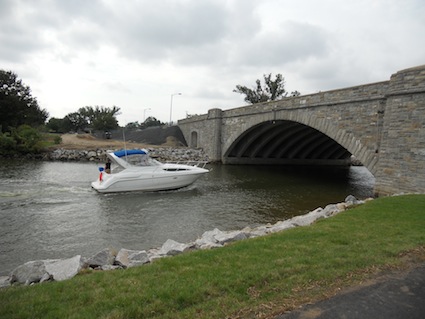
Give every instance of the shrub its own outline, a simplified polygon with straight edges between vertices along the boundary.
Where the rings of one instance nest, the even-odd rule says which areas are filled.
[[[14,138],[12,137],[11,136],[9,132],[3,133],[0,132],[0,155],[5,155],[14,154],[16,150],[16,142]]]
[[[42,136],[38,130],[28,125],[22,125],[17,128],[12,128],[10,133],[8,132],[1,134],[0,139],[0,155],[13,155],[19,153],[19,154],[38,153],[42,152]]]
[[[57,145],[62,143],[62,139],[61,136],[58,135],[54,137],[54,144],[55,144]]]

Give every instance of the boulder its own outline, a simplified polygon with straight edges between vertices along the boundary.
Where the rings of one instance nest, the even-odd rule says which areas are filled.
[[[49,261],[45,261],[45,268],[47,273],[52,276],[53,280],[57,281],[61,281],[69,279],[75,276],[82,268],[81,255],[77,255],[68,259],[64,259]]]
[[[12,271],[11,276],[11,283],[15,282],[28,285],[32,283],[38,283],[41,279],[47,273],[44,261],[39,260],[37,261],[31,261],[19,266]]]
[[[290,220],[286,220],[284,221],[280,221],[275,224],[268,229],[268,232],[273,233],[279,232],[288,229],[293,228],[295,227],[294,223]]]
[[[122,248],[118,253],[115,259],[115,263],[125,268],[133,267],[136,266],[144,264],[149,262],[150,260],[146,251],[142,250],[143,251],[130,250]]]
[[[324,214],[326,218],[329,217],[334,216],[341,212],[345,210],[345,206],[344,206],[337,204],[328,204],[323,210]]]
[[[245,233],[241,231],[232,231],[228,232],[222,232],[215,235],[214,237],[217,242],[222,245],[228,243],[245,239],[247,239],[247,237]]]
[[[91,151],[87,152],[87,155],[85,156],[87,159],[96,158],[98,155],[96,151]]]
[[[215,237],[217,235],[224,234],[223,232],[216,228],[213,230],[204,232],[201,238],[198,238],[195,242],[196,247],[202,249],[222,247],[222,246]]]
[[[160,253],[160,249],[158,248],[152,248],[148,250],[147,253],[150,262],[156,261],[154,260],[162,258],[165,256],[158,254]]]
[[[115,256],[114,252],[110,249],[104,249],[86,260],[85,263],[88,266],[93,268],[100,267],[106,265],[113,265],[115,260]]]
[[[10,286],[11,282],[10,277],[8,276],[0,276],[0,288],[2,288]]]
[[[348,195],[345,200],[344,202],[350,205],[355,205],[359,203],[359,202],[356,197],[355,197],[352,195]]]
[[[289,220],[288,219],[288,223],[292,223],[295,226],[306,226],[310,225],[319,219],[327,217],[326,216],[326,209],[318,208],[317,209],[308,213],[307,214],[294,217]]]
[[[53,276],[47,273],[45,273],[40,280],[39,283],[42,283],[47,281],[51,281],[53,280]]]
[[[172,256],[183,253],[193,246],[190,244],[182,244],[170,239],[168,239],[162,246],[160,250],[159,251],[159,255]]]
[[[237,231],[223,232],[216,228],[214,230],[205,232],[200,239],[199,237],[195,242],[195,246],[200,249],[206,249],[222,247],[224,244],[235,241],[246,239],[251,236],[246,234],[249,232],[247,230]]]

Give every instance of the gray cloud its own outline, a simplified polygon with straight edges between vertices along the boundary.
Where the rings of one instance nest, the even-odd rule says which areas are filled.
[[[50,88],[59,81],[72,81],[72,87],[80,85],[86,96],[97,93],[91,100],[104,99],[113,92],[122,92],[129,104],[139,105],[138,97],[163,96],[165,91],[184,90],[186,102],[192,99],[205,107],[242,104],[244,99],[231,91],[238,84],[250,86],[265,73],[282,73],[286,80],[288,89],[308,93],[388,79],[391,73],[403,68],[424,63],[425,47],[421,37],[425,30],[425,2],[418,0],[407,0],[402,3],[395,0],[359,1],[341,4],[334,0],[293,2],[278,0],[166,0],[156,1],[78,0],[68,1],[46,0],[0,0],[0,68],[12,69],[29,85],[42,93],[41,100],[54,101],[55,92]],[[142,86],[152,88],[143,92],[138,89]],[[65,103],[62,97],[58,99],[54,104]],[[154,100],[145,102],[153,107]],[[95,86],[91,93],[89,85]]]
[[[282,24],[281,30],[265,32],[261,32],[255,35],[249,43],[247,43],[243,51],[239,52],[240,56],[238,60],[243,63],[248,64],[261,65],[265,67],[270,67],[290,64],[300,60],[304,60],[313,57],[319,58],[327,54],[329,50],[329,45],[328,41],[329,35],[319,27],[303,23],[289,21]]]

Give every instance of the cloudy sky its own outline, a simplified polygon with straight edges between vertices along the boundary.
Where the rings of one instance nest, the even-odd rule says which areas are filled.
[[[60,118],[85,106],[119,106],[122,112],[118,117],[121,125],[134,121],[142,122],[145,116],[153,116],[166,123],[170,118],[171,94],[183,93],[173,97],[172,120],[185,118],[187,114],[203,114],[215,107],[226,109],[245,105],[242,95],[232,92],[237,84],[253,86],[256,79],[262,79],[264,73],[283,74],[288,92],[297,90],[304,94],[387,80],[397,71],[425,63],[425,0],[360,0],[352,1],[330,0],[60,0],[0,0],[0,69],[13,71],[30,87],[40,106],[48,111],[51,116]]]

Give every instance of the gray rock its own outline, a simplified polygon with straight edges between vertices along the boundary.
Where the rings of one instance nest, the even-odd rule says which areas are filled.
[[[201,238],[198,238],[195,242],[196,247],[201,248],[199,249],[214,248],[223,246],[216,240],[215,236],[220,234],[224,234],[223,232],[216,228],[213,230],[204,232],[204,233]]]
[[[219,244],[224,245],[224,244],[236,241],[247,239],[247,237],[245,233],[241,231],[231,231],[229,232],[222,232],[215,235],[214,236],[215,239]]]
[[[104,265],[113,265],[115,260],[115,255],[113,251],[109,249],[104,249],[86,260],[85,262],[88,266],[93,268],[98,267],[100,267]]]
[[[92,158],[96,158],[98,155],[96,151],[89,151],[85,157],[88,159]]]
[[[343,205],[335,204],[328,204],[323,210],[325,217],[329,217],[334,216],[344,210],[345,210],[345,207]]]
[[[159,252],[160,255],[172,256],[183,253],[184,252],[188,250],[191,246],[192,245],[179,243],[173,240],[169,239],[162,245],[162,246]]]
[[[115,263],[126,268],[132,267],[144,264],[149,262],[150,260],[148,255],[146,251],[140,251],[124,249],[121,249],[118,253],[115,259]]]
[[[73,257],[68,259],[63,259],[52,261],[45,261],[45,268],[48,274],[52,276],[55,281],[61,281],[69,279],[73,277],[78,274],[82,267],[81,256],[77,255]]]
[[[38,283],[43,277],[47,272],[45,266],[44,261],[39,260],[37,261],[31,261],[19,266],[12,271],[11,276],[11,283],[17,282],[23,284]]]
[[[274,233],[278,232],[295,227],[294,223],[290,220],[286,220],[284,221],[280,221],[275,224],[271,227],[269,228],[269,232]]]
[[[326,216],[326,209],[318,208],[317,209],[308,213],[304,215],[297,216],[290,219],[289,222],[296,226],[306,226],[310,225],[319,219],[327,217]]]
[[[350,205],[354,205],[358,204],[358,202],[357,198],[352,195],[348,195],[345,200],[344,202]]]
[[[8,276],[0,276],[0,288],[2,288],[7,287],[11,285],[11,278]]]
[[[150,263],[151,262],[155,261],[157,259],[164,258],[164,256],[159,254],[160,253],[160,249],[154,248],[150,249],[147,252]]]
[[[53,276],[47,273],[45,273],[40,280],[39,283],[43,283],[44,282],[53,280]]]

